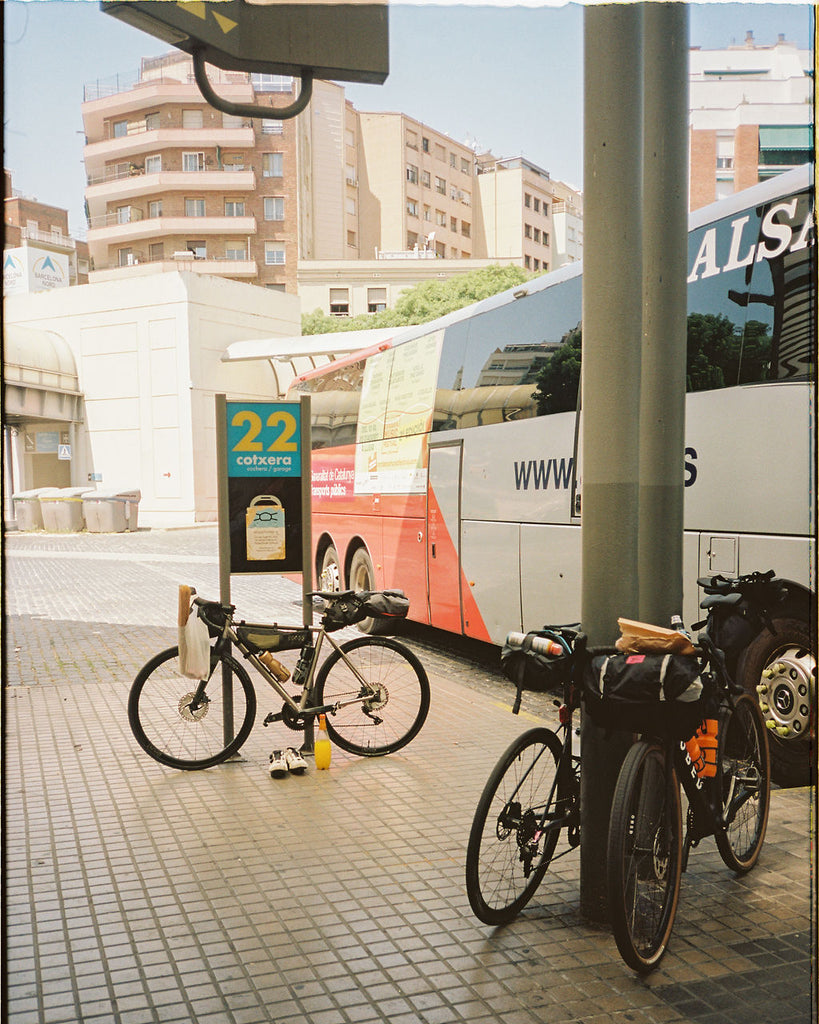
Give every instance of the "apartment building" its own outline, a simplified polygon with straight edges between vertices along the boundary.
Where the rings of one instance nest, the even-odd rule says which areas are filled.
[[[775,45],[758,44],[750,31],[742,44],[719,50],[692,49],[690,55],[690,206],[692,210],[813,159],[813,67],[811,50],[800,50],[780,35]]]
[[[190,57],[174,53],[162,58],[144,59],[139,73],[130,80],[119,78],[86,86],[82,112],[86,141],[88,244],[94,272],[148,263],[164,265],[153,269],[181,269],[255,283],[270,288],[295,292],[298,234],[295,122],[239,117],[218,112],[206,103],[194,81]],[[290,77],[211,70],[211,81],[224,97],[232,102],[268,106],[292,102],[293,82]]]
[[[89,262],[87,244],[70,237],[67,211],[26,196],[14,188],[11,171],[5,170],[4,216],[3,290],[5,295],[49,290],[88,282]]]

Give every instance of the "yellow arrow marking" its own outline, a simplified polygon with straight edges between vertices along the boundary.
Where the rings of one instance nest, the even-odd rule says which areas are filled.
[[[207,13],[207,3],[202,0],[178,0],[176,5],[197,17],[206,21]]]
[[[238,23],[214,11],[214,17],[224,33],[226,34],[238,25]]]

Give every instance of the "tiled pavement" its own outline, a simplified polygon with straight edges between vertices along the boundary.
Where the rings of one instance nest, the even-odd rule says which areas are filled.
[[[580,917],[577,854],[556,862],[527,912],[505,929],[486,928],[470,913],[463,882],[465,842],[477,797],[496,758],[515,735],[550,711],[532,700],[519,720],[509,714],[510,687],[494,669],[494,652],[442,638],[411,628],[407,636],[430,672],[434,699],[427,724],[411,746],[388,758],[362,761],[335,750],[331,770],[272,781],[265,770],[268,751],[293,735],[257,725],[239,760],[204,772],[180,773],[157,765],[140,752],[130,734],[124,709],[130,680],[149,655],[175,641],[176,584],[190,581],[204,594],[218,595],[215,530],[208,528],[105,536],[7,535],[5,547],[5,1007],[8,1024],[195,1022],[199,1024],[455,1024],[462,1021],[510,1024],[675,1024],[805,1024],[812,1021],[810,791],[775,791],[766,846],[757,869],[741,879],[726,872],[711,840],[692,853],[672,943],[659,970],[639,980],[621,963],[610,935]],[[299,620],[300,590],[286,580],[235,577],[232,592],[242,614]]]

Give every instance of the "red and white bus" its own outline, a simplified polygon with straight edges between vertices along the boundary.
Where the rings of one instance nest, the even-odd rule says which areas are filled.
[[[316,576],[322,587],[402,588],[409,598],[412,620],[500,644],[508,631],[579,619],[581,586],[577,390],[581,320],[581,268],[571,265],[425,325],[397,330],[393,338],[294,379],[289,397],[310,393],[312,410],[313,544]],[[812,169],[806,165],[692,214],[689,235],[689,354],[685,467],[684,620],[698,618],[696,576],[718,572],[728,575],[774,566],[778,574],[813,587],[813,480],[811,455],[816,296]]]

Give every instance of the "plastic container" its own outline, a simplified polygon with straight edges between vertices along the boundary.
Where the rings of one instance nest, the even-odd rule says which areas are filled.
[[[89,532],[100,533],[136,531],[138,518],[138,503],[142,495],[138,489],[128,490],[112,490],[90,491],[83,496],[83,509],[86,525]]]
[[[700,728],[696,734],[696,738],[703,756],[704,765],[699,773],[702,778],[712,778],[716,776],[717,770],[718,724],[717,719],[706,719],[703,723],[704,728]]]
[[[58,532],[60,529],[58,522],[58,500],[61,492],[61,488],[50,487],[41,489],[38,499],[40,506],[43,523],[43,528],[48,532]]]
[[[55,488],[38,488],[17,493],[12,496],[15,519],[18,530],[25,532],[30,532],[44,529],[43,515],[39,497],[42,493],[53,490]]]
[[[322,770],[329,769],[331,761],[331,744],[326,729],[326,719],[324,714],[320,714],[318,722],[318,731],[314,741],[314,756],[317,769]]]

